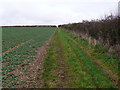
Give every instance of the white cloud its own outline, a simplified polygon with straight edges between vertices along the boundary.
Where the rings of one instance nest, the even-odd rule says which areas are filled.
[[[55,25],[60,24],[66,23],[79,22],[83,20],[83,19],[87,20],[99,18],[99,17],[111,12],[115,12],[116,9],[117,11],[117,4],[118,0],[0,0],[0,25],[4,25],[29,24],[57,24]]]

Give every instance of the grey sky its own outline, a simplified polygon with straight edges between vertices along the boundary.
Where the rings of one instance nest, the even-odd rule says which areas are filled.
[[[112,13],[116,13],[117,11],[117,5],[119,0],[0,0],[0,25],[32,25],[37,24],[44,25],[48,25],[48,24],[52,25],[56,24],[55,25],[68,23],[79,22],[83,20],[88,20],[100,18],[104,16],[106,14]]]

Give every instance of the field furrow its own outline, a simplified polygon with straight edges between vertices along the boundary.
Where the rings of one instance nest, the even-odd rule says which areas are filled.
[[[7,50],[8,51],[5,51],[1,54],[3,55],[17,48],[18,48],[24,44],[32,40],[28,40],[24,42],[23,42],[20,44],[19,44],[16,46]]]

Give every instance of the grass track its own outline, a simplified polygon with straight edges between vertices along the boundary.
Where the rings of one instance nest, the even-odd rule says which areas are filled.
[[[70,34],[60,29],[58,29],[53,37],[53,40],[49,49],[48,52],[47,56],[44,63],[44,68],[45,70],[43,75],[45,80],[45,87],[50,88],[63,87],[80,88],[114,88],[116,87],[111,81],[107,74],[100,68],[98,66],[93,60],[90,60],[93,58],[91,58],[85,53],[83,49],[82,49],[74,42],[69,38],[67,37],[70,37],[74,39]],[[64,76],[63,74],[61,79],[61,76],[55,71],[59,72],[61,69],[61,72],[64,72]],[[62,82],[62,84],[61,85],[62,78],[66,80]],[[60,65],[63,64],[64,62],[64,65]],[[62,67],[64,68],[61,68]]]
[[[101,61],[96,59],[96,58],[92,56],[90,52],[86,50],[86,48],[82,46],[75,40],[69,36],[70,35],[65,34],[67,38],[68,38],[80,48],[81,48],[84,53],[86,53],[87,56],[94,62],[95,62],[96,65],[97,63],[97,67],[102,69],[102,71],[106,73],[109,77],[113,83],[114,85],[118,86],[118,78],[119,80],[118,75],[118,69],[116,73],[113,71],[109,69],[111,68],[107,66],[109,65],[105,65],[103,61],[102,63]],[[115,70],[117,68],[116,66]]]
[[[66,36],[67,37],[72,41],[80,48],[83,50],[81,51],[84,51],[91,60],[96,63],[97,67],[99,68],[108,75],[109,78],[116,87],[119,87],[119,83],[118,82],[120,78],[119,77],[119,72],[120,74],[119,67],[119,63],[120,63],[118,59],[113,56],[109,55],[106,51],[105,48],[101,48],[101,46],[97,45],[96,46],[92,46],[88,44],[89,43],[80,37],[73,36],[72,34],[68,32],[64,32]],[[97,46],[97,48],[95,47]]]

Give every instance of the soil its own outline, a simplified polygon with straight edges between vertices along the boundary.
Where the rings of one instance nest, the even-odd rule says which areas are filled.
[[[20,75],[17,79],[17,81],[24,80],[25,80],[25,82],[21,84],[16,86],[17,87],[12,87],[15,88],[42,88],[44,83],[44,81],[45,80],[41,79],[43,71],[43,67],[44,57],[45,57],[47,52],[46,51],[47,48],[49,48],[49,43],[50,45],[51,37],[49,40],[45,42],[45,45],[37,48],[36,51],[37,52],[36,59],[28,64],[23,66],[18,70],[17,68],[15,71],[11,72],[16,75]],[[28,70],[28,72],[24,72],[22,68],[27,68]],[[37,79],[38,78],[40,79]]]

